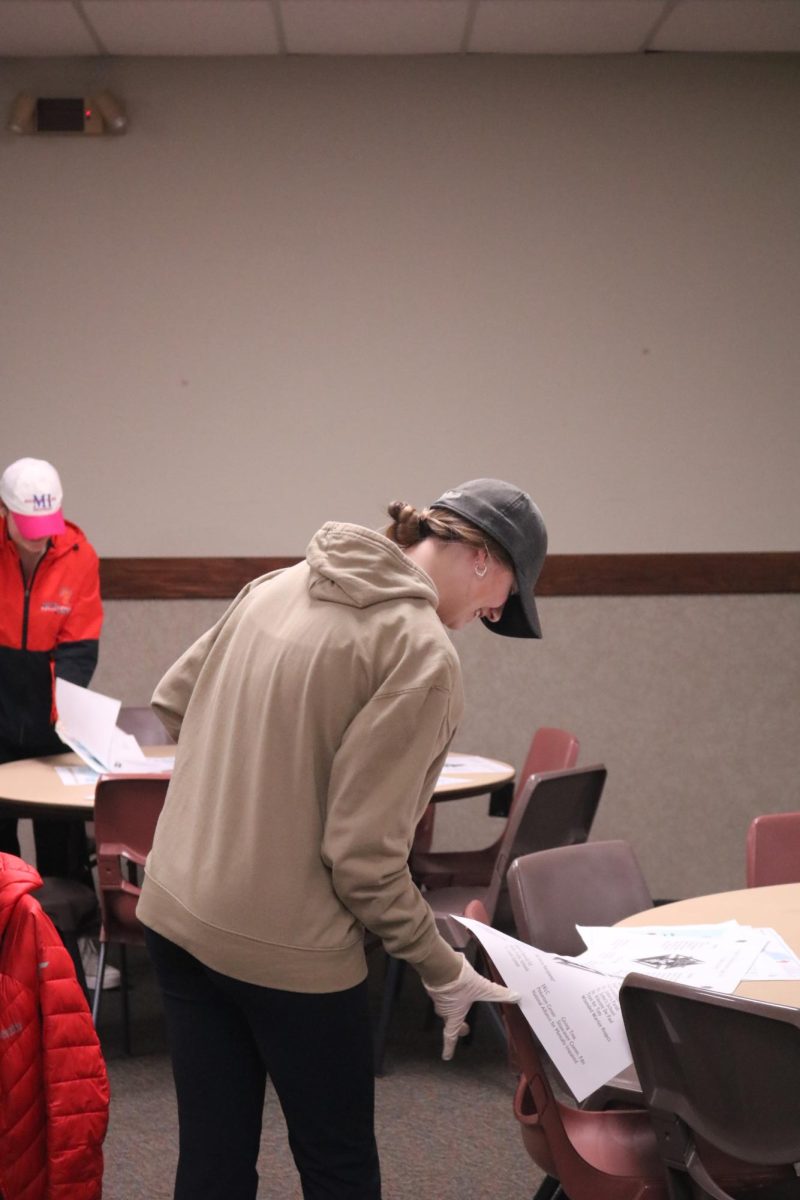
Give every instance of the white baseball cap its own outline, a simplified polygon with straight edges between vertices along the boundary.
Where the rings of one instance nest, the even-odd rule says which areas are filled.
[[[15,524],[23,538],[33,540],[62,533],[65,527],[62,511],[63,491],[58,473],[49,462],[32,458],[21,458],[8,466],[0,478],[0,498],[14,517]]]

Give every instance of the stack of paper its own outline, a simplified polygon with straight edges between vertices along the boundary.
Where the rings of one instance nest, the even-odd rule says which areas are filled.
[[[480,756],[449,753],[441,770],[438,783],[442,785],[465,786],[475,781],[470,777],[476,774],[495,774],[497,770],[497,761]]]
[[[121,705],[120,701],[58,678],[56,682],[56,704],[58,712],[56,732],[63,742],[71,747],[96,774],[111,773],[141,774],[171,770],[175,757],[159,758],[146,756],[134,737],[118,728],[116,723]]]

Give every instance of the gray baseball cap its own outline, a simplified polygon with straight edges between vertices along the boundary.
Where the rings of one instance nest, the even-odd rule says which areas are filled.
[[[541,513],[528,494],[507,482],[488,477],[469,481],[445,493],[431,504],[431,508],[443,508],[460,516],[490,536],[509,554],[515,569],[517,593],[509,597],[498,622],[482,619],[487,628],[503,636],[542,638],[534,596],[535,587],[545,559],[547,548],[547,533]]]

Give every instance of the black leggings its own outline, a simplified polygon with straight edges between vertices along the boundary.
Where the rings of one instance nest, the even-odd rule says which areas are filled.
[[[271,1078],[286,1120],[291,1150],[300,1175],[304,1200],[381,1200],[380,1172],[374,1133],[374,1084],[371,1035],[366,982],[346,991],[318,994],[292,993],[238,981],[211,970],[181,948],[152,931],[146,930],[147,948],[154,963],[165,1006],[178,1105],[180,1146],[174,1198],[180,1200],[254,1200],[258,1183],[257,1167],[267,1075]]]

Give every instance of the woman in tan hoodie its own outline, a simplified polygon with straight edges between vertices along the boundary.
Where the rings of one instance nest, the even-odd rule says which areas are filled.
[[[399,502],[389,507],[392,523],[384,534],[355,525],[328,523],[312,539],[304,562],[248,584],[216,625],[188,649],[157,686],[152,705],[178,743],[175,768],[154,843],[138,908],[164,996],[179,1105],[180,1147],[175,1200],[253,1200],[266,1078],[271,1078],[284,1112],[305,1200],[379,1200],[380,1176],[373,1126],[373,1078],[363,930],[380,937],[388,953],[413,964],[445,1022],[444,1057],[450,1058],[473,1000],[513,997],[476,973],[443,939],[407,867],[414,830],[430,798],[463,709],[460,664],[447,632],[480,617],[489,628],[509,636],[540,637],[533,590],[546,552],[546,533],[538,509],[524,492],[500,481],[482,478],[446,493],[422,512]]]

